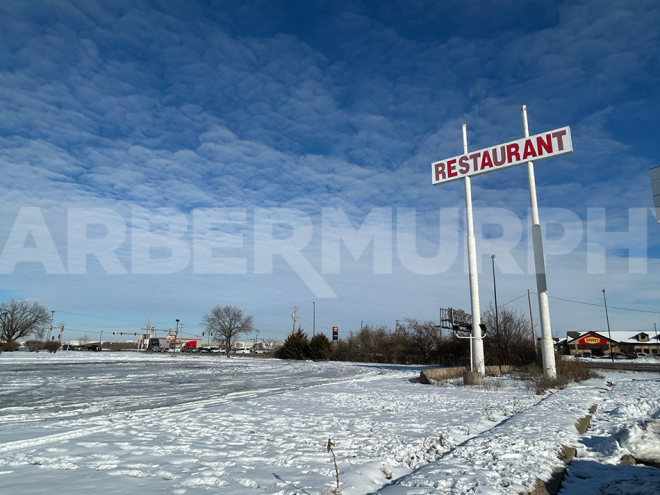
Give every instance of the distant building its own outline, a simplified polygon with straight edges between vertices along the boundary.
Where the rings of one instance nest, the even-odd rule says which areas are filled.
[[[611,341],[607,332],[597,331],[590,331],[586,332],[567,332],[567,336],[565,340],[560,343],[561,350],[566,354],[574,355],[578,353],[589,352],[594,355],[609,355],[611,346],[611,351],[615,353],[620,352],[626,354],[634,354],[639,352],[643,352],[649,355],[660,355],[660,341],[658,337],[647,332],[631,331],[611,331]]]

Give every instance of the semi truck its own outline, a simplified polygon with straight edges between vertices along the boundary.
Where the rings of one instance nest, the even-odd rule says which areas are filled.
[[[154,337],[148,339],[146,349],[144,349],[148,352],[168,352],[170,349],[170,341],[165,338],[158,338]]]
[[[181,348],[181,352],[197,353],[200,352],[211,352],[218,351],[219,347],[210,345],[204,346],[201,339],[193,339],[184,343]]]

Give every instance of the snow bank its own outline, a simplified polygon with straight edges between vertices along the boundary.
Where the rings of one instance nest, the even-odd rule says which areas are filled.
[[[574,424],[577,419],[586,415],[590,406],[600,401],[605,381],[595,379],[551,394],[535,405],[496,427],[467,441],[437,461],[425,466],[377,492],[386,495],[441,493],[506,493],[517,494],[532,491],[537,478],[545,480],[549,479],[553,470],[564,464],[556,457],[562,445],[576,446],[580,438]]]

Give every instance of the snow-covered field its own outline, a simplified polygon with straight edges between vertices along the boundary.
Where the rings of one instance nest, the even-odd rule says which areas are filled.
[[[496,380],[487,389],[466,387],[434,387],[417,383],[420,367],[282,361],[244,357],[144,355],[133,353],[96,353],[62,352],[56,354],[8,353],[0,354],[0,493],[208,493],[321,494],[335,487],[335,471],[331,454],[326,451],[328,438],[333,439],[343,494],[388,493],[518,493],[532,488],[537,477],[547,478],[557,464],[556,453],[562,443],[580,447],[580,462],[616,463],[623,453],[633,453],[652,444],[657,432],[643,423],[660,415],[660,376],[640,373],[608,373],[605,379],[592,380],[547,396],[532,396],[523,384],[512,379]],[[573,424],[594,404],[599,404],[592,430],[580,437]],[[660,482],[647,467],[626,468],[643,475],[639,484]],[[565,490],[587,478],[569,473]]]

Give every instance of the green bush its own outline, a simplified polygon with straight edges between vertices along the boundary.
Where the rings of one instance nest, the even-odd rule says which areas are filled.
[[[309,343],[308,347],[309,353],[309,357],[314,360],[325,360],[329,358],[331,348],[331,344],[329,340],[325,334],[320,333],[314,336]]]
[[[286,359],[307,359],[309,354],[309,343],[307,335],[299,327],[298,331],[288,335],[286,340],[279,352],[278,358]]]

